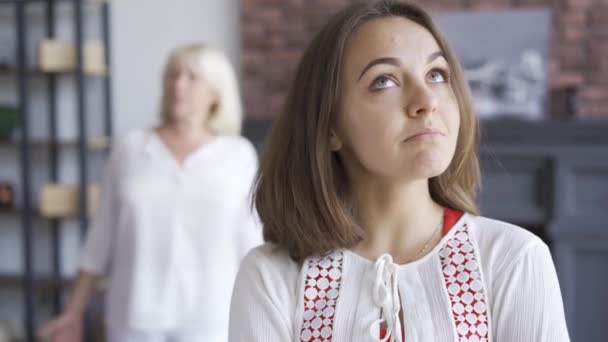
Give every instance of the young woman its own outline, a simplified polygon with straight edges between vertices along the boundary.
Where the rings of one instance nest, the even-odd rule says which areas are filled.
[[[350,6],[333,17],[316,36],[302,57],[282,114],[277,117],[268,140],[258,176],[255,203],[263,224],[266,244],[250,252],[241,265],[231,302],[230,341],[395,341],[421,342],[470,341],[569,341],[556,272],[547,246],[537,237],[519,227],[479,216],[475,200],[479,172],[476,148],[477,127],[467,86],[456,57],[425,10],[411,3],[387,0],[360,3]]]
[[[115,146],[109,160],[100,202],[84,247],[79,273],[68,305],[62,315],[41,328],[39,335],[53,341],[81,341],[82,315],[103,274],[107,276],[106,317],[107,333],[109,342],[146,341],[226,341],[227,335],[230,296],[239,261],[251,247],[261,242],[261,232],[255,228],[257,222],[249,209],[250,188],[257,169],[257,156],[251,144],[240,136],[241,108],[236,77],[226,57],[218,51],[201,45],[178,47],[170,56],[164,74],[164,88],[161,106],[161,125],[155,129],[132,132]]]

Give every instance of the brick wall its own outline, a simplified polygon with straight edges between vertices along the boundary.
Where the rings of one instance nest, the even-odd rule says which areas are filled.
[[[431,10],[508,8],[549,7],[553,13],[553,32],[551,42],[549,67],[552,104],[548,107],[553,116],[565,113],[565,98],[568,88],[577,88],[577,115],[583,117],[608,118],[608,1],[604,0],[428,0],[420,2]],[[259,118],[271,116],[278,111],[291,81],[299,57],[312,36],[331,14],[348,4],[352,0],[242,0],[241,10],[243,93],[248,116]]]

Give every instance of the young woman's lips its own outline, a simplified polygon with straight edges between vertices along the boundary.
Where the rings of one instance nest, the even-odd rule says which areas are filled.
[[[405,142],[414,141],[434,141],[444,136],[444,134],[440,131],[436,129],[432,129],[428,128],[430,129],[425,129],[418,132],[412,135],[405,139]]]

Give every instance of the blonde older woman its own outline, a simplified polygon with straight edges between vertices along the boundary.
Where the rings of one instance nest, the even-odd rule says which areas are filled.
[[[110,157],[102,189],[101,201],[85,244],[79,272],[70,301],[62,315],[44,325],[39,332],[41,337],[56,341],[80,341],[82,336],[82,315],[102,276],[107,274],[106,322],[109,341],[226,341],[230,295],[239,260],[249,248],[261,241],[260,231],[255,229],[255,216],[249,211],[249,189],[257,167],[257,158],[253,146],[239,135],[242,115],[237,83],[233,70],[223,54],[206,46],[194,45],[177,48],[170,56],[164,74],[164,88],[161,106],[161,125],[155,129],[132,132],[116,145]]]

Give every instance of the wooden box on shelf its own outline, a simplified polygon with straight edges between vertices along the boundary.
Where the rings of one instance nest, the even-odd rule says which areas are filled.
[[[67,72],[74,71],[76,67],[76,50],[74,44],[70,42],[53,39],[45,39],[40,42],[38,52],[38,65],[41,71],[48,72]],[[88,40],[84,42],[83,51],[83,69],[85,73],[95,75],[102,75],[106,73],[105,50],[102,42],[97,40]]]
[[[75,185],[59,184],[47,184],[43,186],[40,197],[40,215],[47,218],[65,218],[78,216],[79,210],[79,186]],[[87,193],[88,210],[88,214],[92,215],[97,205],[99,194],[99,187],[96,185],[89,185]]]

